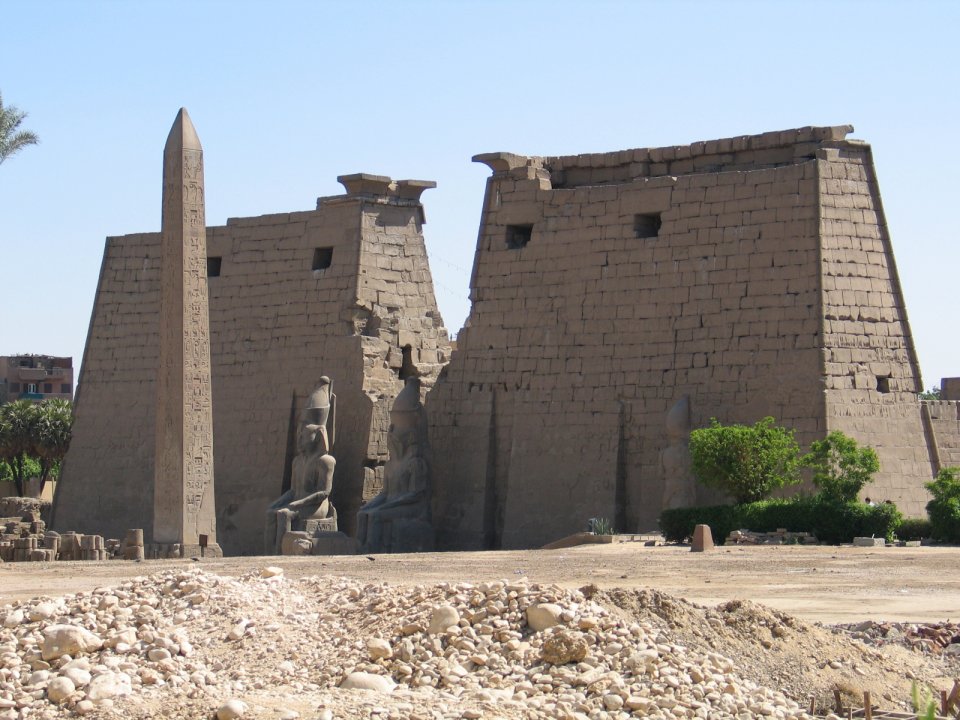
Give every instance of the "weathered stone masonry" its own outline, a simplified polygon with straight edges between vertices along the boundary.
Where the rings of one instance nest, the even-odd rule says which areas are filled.
[[[338,401],[334,502],[340,513],[341,527],[350,532],[362,497],[375,495],[385,464],[389,405],[403,386],[402,377],[416,369],[429,387],[449,355],[449,345],[436,304],[421,228],[424,218],[419,194],[435,184],[358,174],[341,178],[348,194],[318,200],[317,210],[228,220],[226,226],[207,228],[211,352],[219,541],[227,554],[260,552],[265,508],[288,481],[296,410],[323,374],[332,377]],[[57,527],[121,537],[128,527],[143,527],[149,536],[153,480],[154,385],[157,369],[159,234],[149,233],[107,239],[76,403],[74,438],[57,495],[54,521]]]
[[[435,518],[441,546],[481,548],[536,545],[581,528],[589,517],[609,517],[623,531],[653,528],[662,504],[667,411],[689,395],[693,427],[719,420],[751,423],[767,415],[796,430],[803,445],[837,428],[876,448],[883,465],[870,496],[893,500],[907,514],[921,514],[927,497],[922,486],[933,474],[930,452],[934,423],[925,430],[917,397],[920,378],[868,144],[846,139],[850,127],[792,130],[670,147],[568,157],[537,158],[501,153],[476,156],[490,167],[471,285],[472,311],[452,359],[428,398],[435,473]],[[712,499],[700,488],[698,500]]]

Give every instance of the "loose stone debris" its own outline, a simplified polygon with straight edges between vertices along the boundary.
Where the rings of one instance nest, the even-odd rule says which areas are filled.
[[[0,720],[71,717],[293,718],[517,718],[610,719],[636,717],[805,719],[809,687],[795,688],[762,665],[764,656],[777,657],[776,644],[790,644],[818,657],[817,673],[839,677],[846,671],[883,676],[879,652],[856,640],[747,603],[731,603],[709,610],[651,591],[599,592],[591,586],[578,591],[514,580],[405,587],[334,577],[287,578],[273,566],[232,579],[192,569],[171,571],[63,598],[40,598],[0,608]],[[899,648],[914,664],[892,657],[897,672],[924,672],[933,658]],[[873,690],[877,698],[892,685]],[[834,685],[822,687],[825,698]]]
[[[769,545],[792,544],[817,544],[818,540],[815,536],[807,532],[792,532],[785,529],[779,529],[769,532],[756,532],[745,529],[731,531],[727,538],[727,544],[740,545]]]

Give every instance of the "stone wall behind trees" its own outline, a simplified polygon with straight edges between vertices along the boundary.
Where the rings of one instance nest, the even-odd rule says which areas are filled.
[[[403,386],[400,376],[414,366],[429,387],[449,354],[449,342],[436,305],[422,233],[423,211],[418,195],[427,186],[371,176],[343,178],[349,194],[319,200],[317,210],[228,220],[226,226],[207,228],[208,256],[219,259],[219,275],[209,278],[209,295],[218,540],[227,554],[261,552],[265,507],[280,495],[289,479],[296,421],[306,399],[322,375],[331,376],[338,397],[334,497],[342,528],[350,533],[364,493],[374,492],[386,459],[387,408]],[[56,498],[54,527],[121,538],[128,528],[142,527],[151,538],[158,314],[159,234],[153,233],[108,238],[76,398],[74,436]]]

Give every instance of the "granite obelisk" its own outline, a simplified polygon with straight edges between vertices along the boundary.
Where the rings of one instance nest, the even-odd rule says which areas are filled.
[[[223,555],[217,542],[214,489],[212,412],[203,165],[202,147],[186,109],[180,108],[164,147],[161,242],[159,371],[157,384],[153,543],[150,554],[155,557],[207,555]]]

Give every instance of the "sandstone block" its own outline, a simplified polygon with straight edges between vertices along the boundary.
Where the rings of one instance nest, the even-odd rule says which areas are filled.
[[[41,645],[42,658],[47,661],[66,655],[74,656],[81,653],[92,652],[99,649],[104,645],[102,639],[82,627],[69,625],[53,625],[44,629]]]
[[[541,654],[543,661],[553,665],[561,665],[573,662],[580,662],[586,657],[589,647],[582,634],[568,631],[558,631],[545,640],[542,647]]]
[[[542,631],[561,623],[562,608],[555,604],[549,603],[538,603],[527,608],[526,613],[527,622],[529,627],[536,632]]]
[[[447,605],[437,607],[433,610],[428,630],[429,634],[439,634],[458,624],[460,619],[459,613],[453,606]]]
[[[350,689],[371,690],[377,692],[390,693],[395,689],[396,685],[392,679],[385,676],[363,672],[353,672],[346,676],[340,685],[341,688]]]
[[[714,543],[711,530],[708,525],[700,524],[695,527],[691,549],[692,552],[702,552],[714,549]]]

